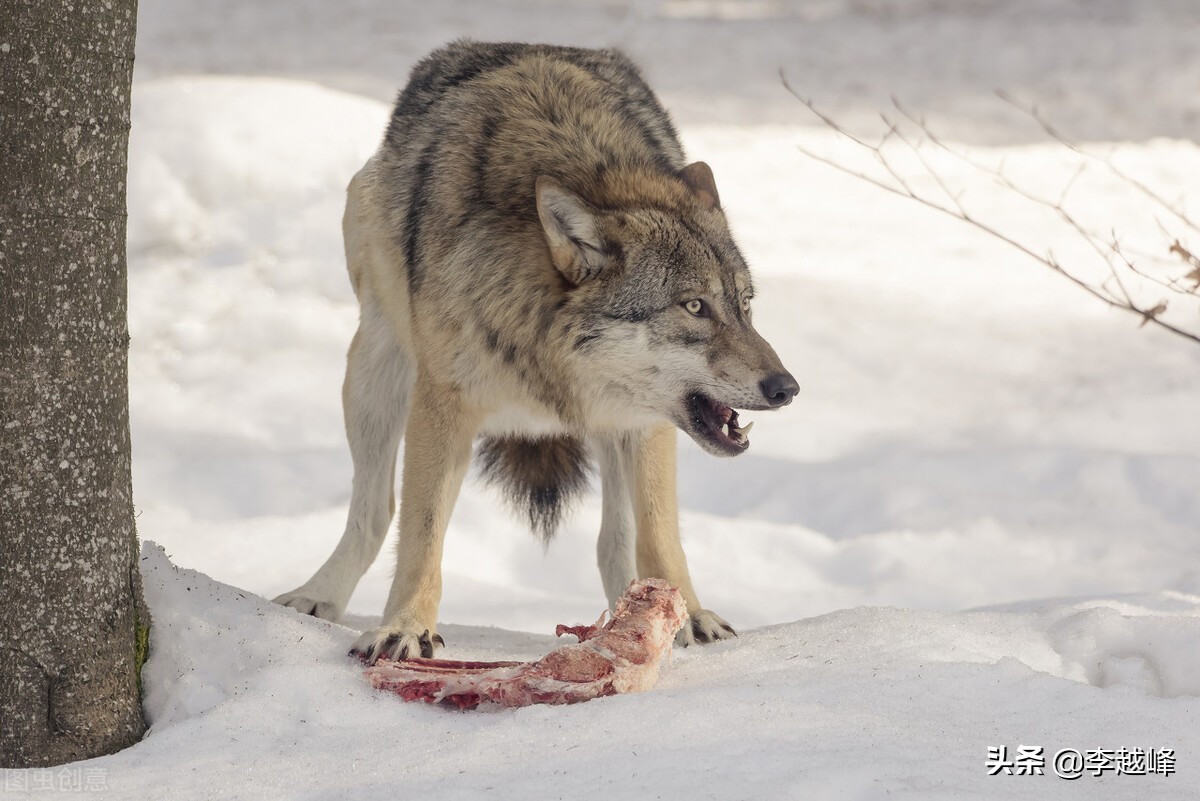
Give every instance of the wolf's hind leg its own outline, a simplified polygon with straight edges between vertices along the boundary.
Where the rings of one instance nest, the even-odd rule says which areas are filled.
[[[642,578],[654,577],[661,578],[679,588],[686,602],[690,620],[682,628],[676,638],[677,643],[685,646],[696,642],[709,642],[736,636],[735,631],[718,615],[701,607],[692,584],[679,534],[676,476],[676,433],[673,427],[666,426],[646,432],[641,438],[633,440],[630,452],[631,469],[627,473],[637,526],[636,557],[638,576]]]
[[[354,470],[349,511],[345,531],[331,556],[303,586],[275,598],[275,602],[323,619],[334,620],[340,618],[359,580],[375,559],[388,530],[394,510],[395,463],[413,382],[411,357],[403,350],[392,325],[369,295],[363,298],[360,324],[349,351],[343,393],[344,417]]]

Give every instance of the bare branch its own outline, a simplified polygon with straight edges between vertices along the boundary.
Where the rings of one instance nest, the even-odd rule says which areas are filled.
[[[1111,159],[1099,157],[1080,148],[1060,132],[1041,115],[1036,105],[1031,107],[1022,106],[1016,99],[1002,90],[997,90],[996,95],[1014,108],[1031,117],[1047,135],[1061,145],[1082,156],[1099,162],[1118,178],[1131,186],[1172,214],[1194,232],[1200,233],[1200,226],[1176,205],[1171,203],[1142,182],[1122,171],[1112,163]]]
[[[921,142],[912,142],[900,133],[897,127],[893,126],[897,137],[901,141],[909,148],[921,164],[925,171],[934,181],[955,206],[960,214],[964,219],[970,216],[961,202],[962,192],[953,192],[945,182],[941,175],[930,164],[921,151]],[[927,132],[922,123],[921,130]],[[893,97],[893,103],[899,107]]]
[[[963,153],[949,146],[932,131],[922,117],[918,118],[902,106],[893,97],[893,104],[910,122],[918,127],[929,142],[966,165],[990,177],[1001,185],[1028,200],[1065,217],[1065,221],[1095,250],[1108,249],[1122,260],[1128,269],[1142,278],[1179,294],[1196,294],[1196,288],[1188,288],[1181,285],[1178,279],[1165,280],[1142,270],[1136,263],[1126,257],[1123,251],[1119,253],[1112,249],[1112,240],[1105,241],[1096,233],[1085,228],[1068,215],[1063,208],[1070,191],[1087,169],[1087,162],[1081,162],[1075,172],[1063,187],[1057,202],[1050,201],[1035,195],[1009,179],[1005,172],[1003,159],[998,167],[993,169],[980,164]],[[1073,152],[1085,155],[1070,143],[1065,144]],[[1158,225],[1165,235],[1169,235],[1165,226],[1159,220]],[[1158,258],[1143,251],[1142,256],[1149,258]],[[1094,160],[1101,160],[1097,156],[1090,156]],[[1102,253],[1102,258],[1109,258]]]
[[[872,149],[871,145],[854,136],[840,126],[836,122],[819,111],[812,100],[799,95],[789,82],[784,72],[781,68],[779,72],[783,86],[813,114],[821,120],[824,124],[862,147]]]
[[[1183,286],[1180,279],[1166,280],[1141,270],[1122,245],[1115,229],[1105,238],[1089,229],[1064,206],[1076,182],[1087,170],[1088,162],[1082,160],[1055,200],[1040,197],[1006,175],[1003,160],[997,168],[987,167],[948,145],[933,133],[923,117],[912,112],[893,97],[891,102],[898,113],[920,133],[914,138],[907,135],[898,122],[881,113],[885,131],[876,145],[849,132],[833,118],[816,107],[814,102],[797,94],[781,70],[783,84],[823,125],[872,156],[888,175],[884,178],[871,175],[801,146],[799,151],[817,162],[965,223],[1003,242],[1059,274],[1084,291],[1109,306],[1135,314],[1140,318],[1139,328],[1148,324],[1200,344],[1200,333],[1181,328],[1161,318],[1169,306],[1162,298],[1149,307],[1139,301],[1121,273],[1132,275],[1181,294],[1195,296],[1200,288],[1200,260],[1176,239],[1168,251],[1192,269],[1182,280],[1193,281],[1194,287]],[[954,191],[924,153],[926,141],[991,179],[1016,195],[1055,214],[1075,234],[1087,243],[1106,268],[1108,276],[1097,284],[1069,270],[1049,251],[1043,252],[969,213],[962,202],[963,190]],[[1047,134],[1072,151],[1102,164],[1114,174],[1190,227],[1195,227],[1182,211],[1173,207],[1147,186],[1127,176],[1104,158],[1083,152],[1049,124],[1036,108],[1023,109],[1001,92],[1001,97],[1038,121]],[[941,202],[917,190],[884,150],[893,144],[907,148],[949,202]]]

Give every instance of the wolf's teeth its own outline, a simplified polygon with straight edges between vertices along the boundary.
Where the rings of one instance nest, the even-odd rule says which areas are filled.
[[[753,421],[744,427],[730,426],[729,431],[730,438],[739,443],[746,441],[749,432],[753,425]]]

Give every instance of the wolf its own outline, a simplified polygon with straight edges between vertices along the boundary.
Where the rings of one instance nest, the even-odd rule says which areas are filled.
[[[474,457],[485,475],[527,511],[533,529],[549,539],[571,499],[589,484],[589,467],[598,465],[603,509],[596,556],[610,606],[634,578],[658,577],[681,589],[690,619],[678,636],[682,645],[736,636],[733,627],[697,599],[680,542],[676,490],[676,431],[680,429],[710,453],[726,457],[747,451],[749,429],[736,411],[776,409],[792,401],[798,384],[751,322],[753,286],[748,268],[730,233],[711,170],[704,162],[687,163],[674,124],[633,63],[619,50],[462,41],[438,49],[416,65],[397,101],[379,148],[349,183],[343,228],[348,271],[361,311],[348,356],[342,403],[354,470],[347,526],[332,555],[304,585],[274,600],[305,613],[336,621],[380,548],[395,513],[395,470],[400,441],[404,440],[397,567],[380,626],[362,633],[351,650],[368,661],[431,656],[444,642],[437,630],[444,534],[462,482]]]

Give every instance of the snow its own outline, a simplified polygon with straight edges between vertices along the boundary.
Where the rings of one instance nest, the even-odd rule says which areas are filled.
[[[368,688],[357,664],[341,656],[355,637],[351,629],[294,614],[244,591],[172,564],[158,546],[146,544],[141,563],[148,601],[155,613],[154,654],[145,675],[151,732],[141,745],[91,764],[107,768],[107,792],[116,798],[341,798],[402,792],[426,797],[569,798],[646,796],[706,799],[800,797],[1045,798],[1074,786],[1052,776],[987,777],[984,765],[987,744],[1041,744],[1048,749],[1110,747],[1177,748],[1178,775],[1082,778],[1087,797],[1186,797],[1195,787],[1195,715],[1200,709],[1200,625],[1195,600],[1164,593],[1138,598],[1053,602],[1016,609],[948,613],[863,606],[744,632],[737,642],[675,652],[654,690],[575,706],[464,714],[401,701]],[[443,631],[462,659],[535,659],[555,646],[552,636],[448,624]]]
[[[104,770],[104,795],[116,798],[337,798],[378,793],[507,798],[1185,798],[1200,795],[1200,537],[1200,349],[1105,308],[1056,275],[982,234],[815,163],[796,147],[872,165],[818,126],[777,83],[777,67],[831,111],[866,129],[894,91],[961,150],[1055,199],[1077,162],[990,93],[999,85],[1035,102],[1063,128],[1199,216],[1196,98],[1179,87],[1196,70],[1195,7],[1184,2],[716,2],[415,4],[244,3],[155,0],[141,4],[129,179],[131,382],[135,496],[145,548],[141,567],[155,624],[145,682],[150,735],[129,751],[82,764]],[[343,626],[301,617],[262,600],[299,585],[324,560],[342,529],[351,476],[339,412],[343,360],[356,320],[339,235],[343,186],[380,139],[389,98],[414,60],[440,42],[459,35],[627,46],[677,114],[689,154],[708,161],[757,282],[756,323],[802,383],[792,407],[757,418],[749,454],[719,461],[683,443],[679,477],[685,546],[700,598],[740,630],[736,642],[676,652],[653,691],[567,707],[468,715],[413,705],[371,690],[345,650],[379,615],[390,583],[389,546],[358,587]],[[468,480],[447,533],[442,628],[449,659],[532,659],[554,648],[554,624],[592,622],[605,604],[594,555],[600,501],[589,496],[547,551],[479,482]],[[987,776],[987,747],[1175,749],[1176,775],[1083,777]],[[1004,190],[955,158],[931,156],[970,207],[1038,248],[1083,265],[1072,235],[1053,214],[1009,201]],[[1117,228],[1137,250],[1162,255],[1168,243],[1144,197],[1100,170],[1089,170],[1070,197],[1091,229]]]

